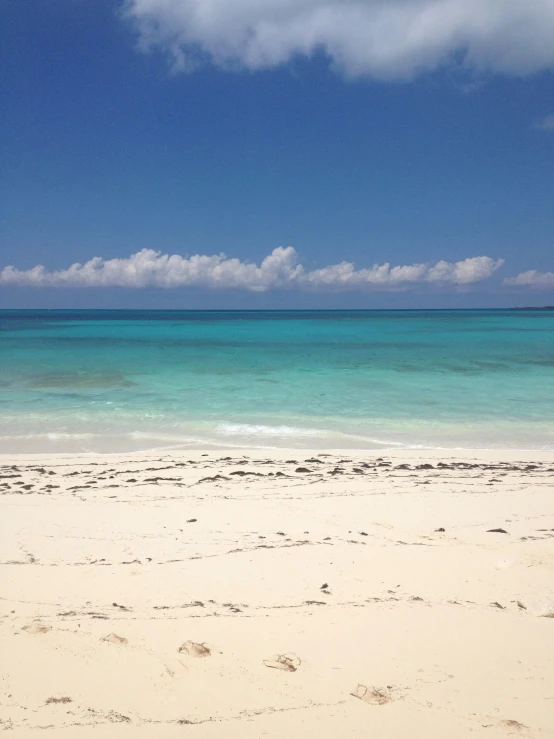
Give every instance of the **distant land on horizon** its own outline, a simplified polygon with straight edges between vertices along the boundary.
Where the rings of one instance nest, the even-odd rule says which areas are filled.
[[[29,313],[150,313],[158,312],[169,313],[181,313],[185,312],[196,313],[301,313],[313,313],[317,312],[328,313],[361,312],[472,312],[480,311],[495,312],[514,311],[554,311],[554,305],[540,306],[484,307],[438,308],[434,307],[424,308],[262,308],[162,308],[61,308],[0,308],[0,314],[8,312]]]

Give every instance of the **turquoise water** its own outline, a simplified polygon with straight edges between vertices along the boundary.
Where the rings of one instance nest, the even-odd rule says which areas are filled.
[[[404,447],[554,449],[554,311],[514,311],[171,312],[150,311],[0,311],[0,452],[77,451],[102,452],[168,448],[223,447],[381,448]]]

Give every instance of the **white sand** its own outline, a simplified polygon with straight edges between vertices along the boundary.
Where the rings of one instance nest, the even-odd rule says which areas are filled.
[[[379,453],[337,453],[322,457],[297,450],[288,452],[144,454],[117,456],[0,457],[0,729],[8,729],[6,736],[72,739],[258,738],[463,739],[470,737],[554,737],[554,454],[534,452],[421,452],[381,453],[388,465],[376,467]],[[435,467],[461,461],[471,462],[475,467]],[[219,474],[226,479],[200,481]],[[433,469],[413,469],[427,462]]]

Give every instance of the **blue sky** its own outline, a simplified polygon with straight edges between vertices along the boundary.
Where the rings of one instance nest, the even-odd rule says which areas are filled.
[[[0,251],[0,307],[451,307],[537,305],[554,302],[554,48],[554,14],[542,0],[528,1],[527,18],[485,18],[481,24],[442,14],[443,0],[410,0],[414,16],[388,18],[383,32],[379,0],[335,1],[336,14],[328,23],[317,10],[318,0],[261,0],[256,14],[244,0],[179,0],[170,14],[168,0],[133,0],[126,5],[106,0],[23,0],[1,5],[4,104],[1,122],[3,224]],[[105,260],[67,272],[72,263],[87,263],[96,256]],[[423,6],[437,6],[431,23]],[[418,44],[410,46],[415,27],[420,28]],[[482,0],[481,7],[498,5],[495,0]]]

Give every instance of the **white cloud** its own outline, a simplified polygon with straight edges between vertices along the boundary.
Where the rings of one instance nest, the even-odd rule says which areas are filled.
[[[175,67],[188,71],[205,61],[228,68],[264,69],[274,67],[299,55],[308,56],[323,49],[336,68],[349,75],[368,75],[383,79],[402,79],[452,62],[455,54],[471,70],[497,72],[519,76],[554,67],[554,0],[124,0],[124,15],[136,22],[142,49],[160,48],[169,54]]]
[[[49,272],[42,264],[24,271],[8,265],[0,273],[0,284],[45,287],[155,287],[166,288],[191,287],[239,289],[257,292],[279,289],[292,289],[308,291],[338,291],[384,289],[405,289],[420,283],[438,283],[459,286],[466,286],[489,278],[505,261],[484,256],[466,259],[455,263],[440,261],[433,265],[419,264],[393,267],[388,263],[357,271],[352,263],[344,262],[307,272],[298,262],[296,250],[290,246],[276,248],[259,265],[220,255],[196,255],[188,257],[163,254],[146,248],[126,258],[105,260],[97,256],[84,264],[75,263],[65,270]]]
[[[515,277],[507,278],[504,280],[504,284],[512,286],[527,287],[545,290],[554,289],[554,272],[541,272],[534,270],[531,270],[521,273]]]
[[[545,131],[554,131],[554,114],[546,116],[538,121],[534,126],[534,128]]]

